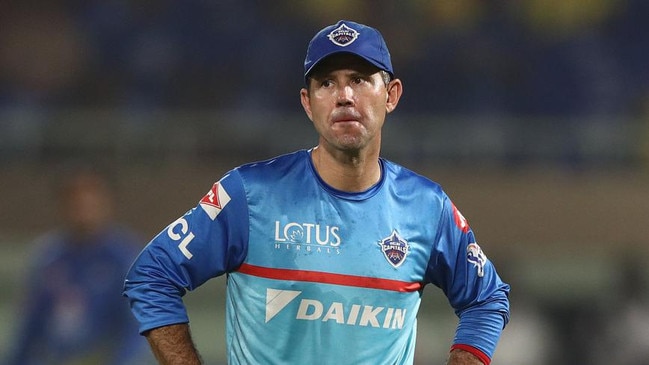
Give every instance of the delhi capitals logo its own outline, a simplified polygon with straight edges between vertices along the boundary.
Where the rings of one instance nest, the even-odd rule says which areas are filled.
[[[487,261],[487,258],[480,247],[477,243],[470,243],[467,247],[467,261],[472,264],[476,267],[478,277],[484,277],[484,268]]]
[[[337,28],[328,34],[328,38],[335,44],[339,46],[344,47],[349,45],[355,41],[359,37],[359,32],[349,27],[343,23]]]
[[[404,262],[407,255],[410,247],[408,243],[403,239],[399,235],[394,229],[389,237],[382,239],[379,243],[379,245],[384,255],[384,256],[391,265],[396,268],[400,266]]]

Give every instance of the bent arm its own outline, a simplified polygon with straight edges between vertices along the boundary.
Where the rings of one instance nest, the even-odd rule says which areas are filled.
[[[446,199],[443,213],[440,222],[441,228],[436,247],[430,261],[427,276],[431,282],[441,288],[445,293],[459,320],[452,346],[452,352],[461,350],[479,359],[479,364],[489,365],[502,332],[509,319],[509,285],[503,282],[497,273],[493,264],[486,256],[478,245],[473,232],[464,218],[450,200]]]
[[[149,331],[144,334],[149,342],[153,353],[160,365],[201,365],[202,363],[200,356],[197,351],[192,340],[188,324],[175,324],[156,328]]]

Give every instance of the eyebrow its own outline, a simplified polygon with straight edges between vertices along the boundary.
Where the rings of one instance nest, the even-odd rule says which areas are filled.
[[[380,72],[380,70],[376,71],[368,69],[360,70],[355,68],[345,69],[333,68],[328,70],[324,69],[312,73],[310,77],[319,80],[328,78],[332,76],[336,72],[341,71],[345,71],[345,75],[349,77],[358,77],[367,78],[377,72]]]

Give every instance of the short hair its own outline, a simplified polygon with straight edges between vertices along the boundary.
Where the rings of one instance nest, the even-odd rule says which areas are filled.
[[[392,80],[392,77],[390,73],[384,70],[379,70],[379,72],[383,81],[384,81],[385,86],[387,87]],[[310,80],[313,78],[311,77],[313,76],[309,75],[306,80],[307,81],[306,88],[309,89],[310,89]]]
[[[386,86],[387,87],[392,79],[392,77],[390,73],[384,70],[380,70],[381,76]]]

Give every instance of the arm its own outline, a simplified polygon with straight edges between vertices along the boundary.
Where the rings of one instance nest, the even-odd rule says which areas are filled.
[[[147,337],[155,355],[162,364],[175,364],[173,356],[182,356],[182,350],[187,350],[190,357],[183,361],[195,360],[199,358],[193,349],[188,325],[189,319],[182,298],[187,290],[193,290],[210,278],[221,275],[239,266],[243,260],[247,251],[248,227],[247,203],[241,182],[236,173],[232,173],[213,186],[201,203],[171,224],[152,240],[142,251],[131,267],[124,283],[124,295],[128,297],[132,311],[139,323],[139,332]],[[202,203],[209,198],[219,196],[219,211],[216,206]],[[201,364],[197,362],[180,362],[184,364]]]
[[[436,251],[430,259],[428,275],[429,280],[444,291],[459,320],[452,346],[452,353],[463,351],[451,356],[449,364],[465,365],[473,363],[455,360],[455,356],[474,356],[480,364],[489,365],[501,333],[509,319],[509,303],[508,298],[509,286],[500,279],[491,261],[486,257],[477,244],[474,235],[467,222],[450,200],[445,198],[444,209],[440,222],[440,234],[438,238]]]
[[[483,365],[483,362],[479,358],[472,354],[466,351],[459,349],[455,349],[450,352],[449,358],[446,365]]]
[[[185,324],[176,324],[152,329],[144,334],[146,337],[156,358],[161,365],[201,365],[202,361],[193,343],[189,329],[189,325]]]

